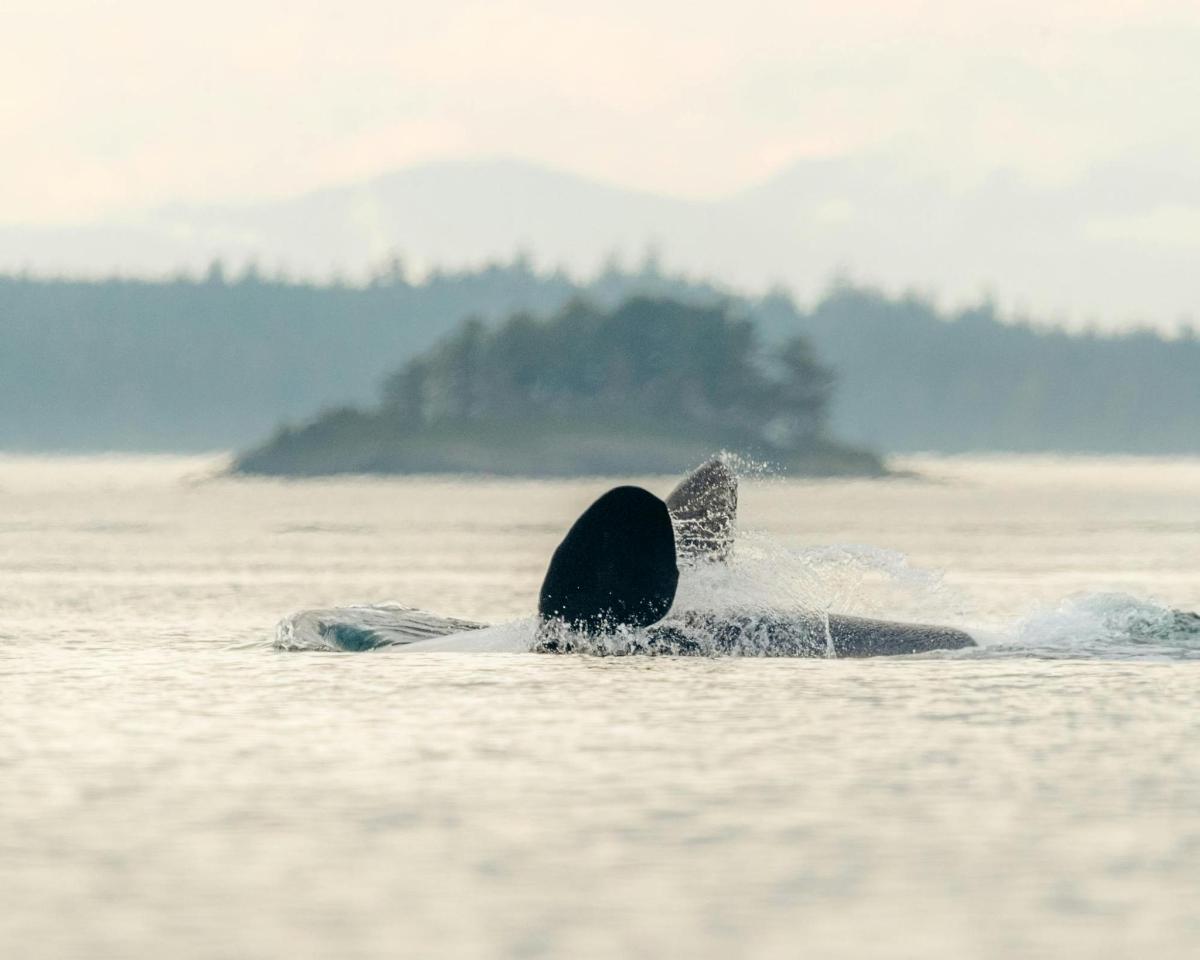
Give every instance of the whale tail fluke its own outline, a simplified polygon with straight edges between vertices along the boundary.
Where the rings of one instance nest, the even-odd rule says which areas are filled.
[[[709,460],[685,477],[667,497],[666,504],[676,528],[678,553],[681,558],[717,561],[725,559],[732,547],[738,500],[738,480],[732,469],[718,456]]]
[[[649,625],[664,617],[673,603],[679,577],[674,533],[668,508],[662,500],[640,487],[620,486],[602,495],[577,519],[553,555],[539,594],[539,613],[544,620],[556,620],[589,633],[607,632],[621,625],[637,627]]]

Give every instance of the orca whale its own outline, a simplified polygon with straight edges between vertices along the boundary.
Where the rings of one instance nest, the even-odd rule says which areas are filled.
[[[859,657],[899,655],[976,646],[967,633],[950,627],[894,622],[816,612],[788,615],[756,611],[727,614],[685,611],[667,616],[678,585],[677,554],[697,562],[722,562],[732,545],[737,503],[737,478],[724,462],[715,457],[684,479],[663,502],[643,488],[628,486],[611,489],[590,506],[569,530],[553,557],[539,599],[540,624],[532,649],[548,653],[585,652],[686,655],[753,654],[763,656],[813,657],[818,656]],[[609,639],[619,632],[618,643]]]
[[[720,563],[727,560],[734,541],[738,495],[737,476],[723,460],[714,457],[684,478],[664,500],[638,486],[618,486],[602,495],[574,522],[552,556],[539,593],[538,624],[531,648],[535,652],[695,656],[702,655],[741,655],[795,657],[861,657],[901,655],[976,646],[967,633],[950,627],[877,620],[836,614],[750,610],[721,613],[672,610],[679,579],[678,563]],[[363,650],[386,646],[424,644],[452,635],[481,631],[486,624],[442,617],[412,608],[395,605],[306,611],[282,621],[276,629],[277,648]]]

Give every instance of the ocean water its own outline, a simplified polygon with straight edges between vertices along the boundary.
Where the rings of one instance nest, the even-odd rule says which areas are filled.
[[[25,958],[762,957],[1197,957],[1200,949],[1200,632],[1173,610],[1200,610],[1200,460],[1001,458],[912,460],[920,479],[808,483],[757,477],[743,482],[739,536],[731,566],[684,571],[678,604],[699,607],[792,606],[956,625],[980,638],[979,650],[872,661],[544,656],[520,652],[549,552],[604,483],[374,479],[295,483],[220,479],[218,458],[0,458],[0,956]],[[298,609],[390,601],[496,624],[489,650],[278,651],[273,646],[275,622]],[[673,477],[641,481],[665,494]]]

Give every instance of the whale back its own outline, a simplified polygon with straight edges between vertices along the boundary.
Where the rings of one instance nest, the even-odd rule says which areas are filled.
[[[539,612],[542,618],[560,620],[575,629],[592,633],[609,631],[621,625],[637,627],[649,625],[664,617],[673,603],[678,582],[674,533],[667,506],[662,500],[640,487],[620,486],[602,495],[577,519],[553,555],[539,594]]]

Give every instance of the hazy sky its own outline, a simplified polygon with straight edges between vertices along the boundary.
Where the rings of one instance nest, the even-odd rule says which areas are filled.
[[[463,2],[209,0],[203,4],[148,0],[109,2],[5,0],[0,45],[0,78],[5,144],[0,191],[0,223],[84,220],[166,202],[264,198],[362,177],[421,159],[515,155],[622,184],[687,196],[715,196],[744,186],[803,156],[883,152],[961,182],[1006,165],[1042,182],[1058,182],[1114,157],[1195,167],[1200,157],[1200,2],[1093,0],[831,0],[778,2],[494,0]]]

